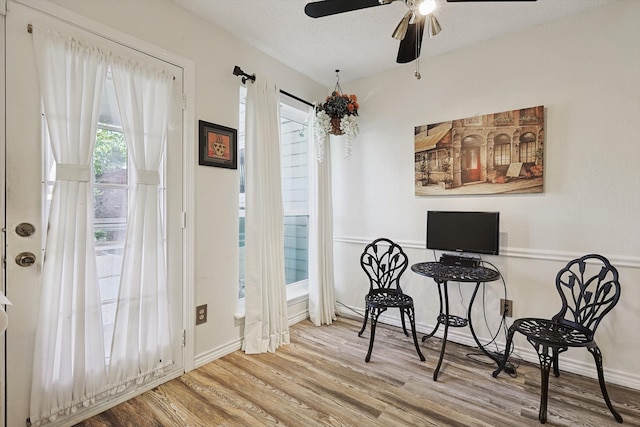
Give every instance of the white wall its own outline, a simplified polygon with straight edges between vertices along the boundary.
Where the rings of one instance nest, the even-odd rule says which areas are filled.
[[[359,94],[361,131],[350,161],[343,160],[336,140],[333,155],[337,299],[359,309],[367,286],[357,261],[365,241],[384,235],[403,243],[414,263],[431,258],[424,250],[425,216],[427,209],[461,209],[500,210],[503,255],[487,258],[498,266],[505,277],[510,299],[514,300],[515,316],[552,314],[558,305],[552,282],[555,272],[570,258],[589,251],[604,253],[620,268],[624,289],[623,300],[601,327],[599,339],[609,380],[640,388],[640,340],[628,331],[640,331],[640,289],[640,228],[636,219],[640,206],[638,163],[640,156],[639,128],[636,124],[640,111],[640,28],[640,2],[628,2],[522,32],[421,62],[422,80],[414,80],[412,63],[398,70],[343,85],[346,92]],[[541,104],[546,105],[545,158],[545,194],[531,195],[456,197],[414,197],[413,192],[413,126]],[[236,128],[238,79],[230,73],[236,64],[251,73],[271,78],[283,89],[309,100],[325,98],[327,89],[253,49],[166,0],[50,0],[54,3],[189,59],[195,62],[195,109],[193,155],[197,156],[197,119]],[[236,346],[241,334],[241,326],[234,318],[237,289],[237,172],[224,169],[195,166],[195,305],[209,304],[209,322],[196,328],[196,356],[209,355]],[[417,319],[422,331],[432,324],[437,295],[430,281],[407,272],[407,291],[415,297],[418,306]],[[564,368],[592,370],[587,352],[568,352]],[[488,288],[488,312],[495,313],[502,292],[500,282]],[[462,330],[455,338],[467,343],[470,335]],[[468,301],[468,291],[465,287],[460,294]]]
[[[628,1],[499,38],[458,51],[421,60],[421,80],[414,79],[414,63],[390,72],[342,85],[346,93],[356,93],[360,101],[360,130],[350,162],[341,158],[339,139],[332,141],[334,185],[337,299],[350,307],[362,309],[362,297],[368,285],[357,261],[366,242],[383,235],[399,241],[409,251],[411,263],[434,259],[424,248],[426,210],[499,210],[501,215],[501,256],[485,258],[498,266],[505,278],[509,299],[513,299],[515,316],[551,316],[561,305],[553,282],[556,272],[570,259],[592,251],[605,255],[619,268],[624,292],[621,302],[600,327],[598,341],[603,351],[608,380],[640,388],[640,350],[640,221],[640,174],[637,167],[640,160],[640,30],[640,2]],[[545,105],[545,185],[544,194],[420,197],[414,196],[413,126],[538,105]],[[413,295],[417,305],[417,320],[423,332],[434,324],[438,296],[433,281],[406,272],[406,291]],[[590,375],[595,373],[591,356],[584,350],[567,352],[562,367]],[[489,285],[487,309],[491,331],[496,329],[499,318],[497,301],[503,294],[501,282]],[[451,303],[458,310],[469,301],[469,289],[463,285],[460,293],[454,284]],[[523,339],[517,342],[520,353],[532,359],[531,347]],[[467,329],[456,331],[459,342],[470,342]],[[480,302],[477,323],[483,324]],[[426,39],[422,51],[430,49]]]
[[[195,246],[194,250],[195,272],[195,305],[208,304],[208,322],[195,328],[195,359],[206,359],[237,349],[242,333],[242,323],[234,319],[237,302],[238,284],[238,173],[234,170],[201,166],[197,166],[197,120],[203,120],[234,128],[238,126],[238,88],[242,81],[231,73],[236,64],[249,73],[256,73],[257,78],[268,78],[277,83],[280,88],[309,101],[325,98],[325,87],[307,78],[243,43],[168,0],[137,0],[133,1],[93,0],[50,0],[56,4],[191,60],[195,62],[195,121],[187,125],[194,125],[193,155],[195,159]],[[303,310],[306,306],[299,304],[289,310],[291,315]]]

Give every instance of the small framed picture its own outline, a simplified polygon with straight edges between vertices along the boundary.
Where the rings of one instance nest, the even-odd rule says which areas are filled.
[[[237,130],[235,129],[199,120],[199,165],[212,166],[233,169],[237,169]]]

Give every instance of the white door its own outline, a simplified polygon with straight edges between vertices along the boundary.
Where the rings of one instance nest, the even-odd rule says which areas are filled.
[[[4,345],[5,341],[0,334],[0,420],[4,420],[5,407],[4,402],[5,391],[4,382],[5,375],[4,350]],[[5,89],[4,85],[0,83],[0,129],[5,129]],[[5,212],[4,173],[0,173],[0,216]],[[4,151],[4,132],[0,132],[0,171],[4,171],[5,158]],[[4,47],[5,33],[5,27],[4,16],[0,16],[0,46]],[[5,251],[4,232],[0,232],[0,264],[4,259]],[[4,54],[0,59],[0,82],[4,82],[5,72]],[[0,267],[0,290],[5,291],[5,279],[4,272]],[[4,0],[0,0],[0,15],[4,14],[5,6]],[[4,222],[0,219],[0,229],[4,230]]]
[[[46,222],[45,218],[47,181],[44,171],[43,132],[40,97],[31,37],[26,26],[32,23],[51,23],[55,18],[11,1],[6,20],[6,164],[6,214],[5,218],[6,292],[14,305],[7,307],[10,325],[6,333],[6,426],[24,426],[29,410],[29,402],[34,356],[34,344],[39,304],[47,304],[39,300]],[[171,65],[175,78],[174,104],[164,167],[166,217],[168,270],[169,276],[173,357],[176,363],[167,373],[167,378],[175,377],[184,370],[182,342],[183,318],[182,213],[182,114],[181,107],[182,69]],[[122,51],[129,48],[113,44],[112,49]],[[143,60],[160,61],[138,53]],[[33,226],[33,233],[28,233],[29,225]],[[114,224],[103,224],[105,229]],[[97,35],[86,35],[95,39]],[[170,67],[163,63],[164,68]]]

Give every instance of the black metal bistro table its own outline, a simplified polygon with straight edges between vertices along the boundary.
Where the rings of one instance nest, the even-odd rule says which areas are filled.
[[[500,273],[495,270],[485,267],[465,267],[453,265],[448,265],[437,262],[423,262],[412,265],[411,269],[417,274],[432,278],[438,286],[440,308],[436,324],[432,332],[422,337],[423,342],[435,334],[442,323],[444,327],[444,332],[439,360],[432,378],[436,381],[441,367],[445,351],[449,327],[463,327],[468,326],[479,349],[499,365],[502,361],[499,357],[487,351],[479,341],[474,331],[471,319],[471,311],[479,288],[482,283],[494,281],[500,278]],[[450,281],[475,283],[475,287],[467,309],[467,318],[449,314],[449,304],[447,284]]]

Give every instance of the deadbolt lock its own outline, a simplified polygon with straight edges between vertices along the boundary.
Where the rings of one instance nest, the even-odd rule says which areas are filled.
[[[18,265],[22,267],[29,267],[35,263],[36,259],[35,255],[33,253],[27,252],[22,252],[16,256],[15,260]]]
[[[23,237],[27,237],[32,235],[35,231],[35,227],[32,224],[28,223],[21,223],[16,226],[15,230],[18,235]]]

